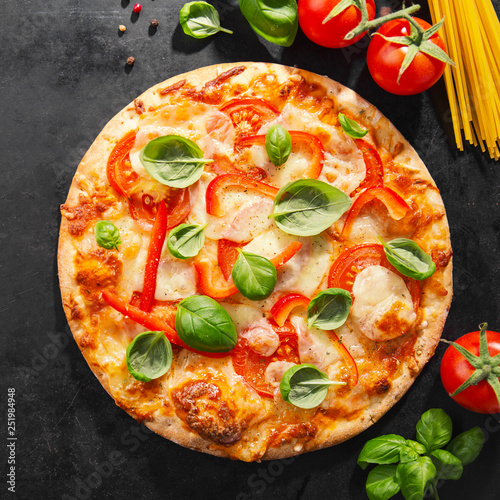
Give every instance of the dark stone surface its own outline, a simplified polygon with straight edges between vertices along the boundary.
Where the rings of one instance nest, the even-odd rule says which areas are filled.
[[[284,63],[324,74],[355,89],[387,115],[417,149],[438,184],[447,207],[454,249],[454,300],[443,335],[451,340],[487,321],[492,329],[500,330],[500,238],[500,167],[475,148],[459,153],[447,137],[450,127],[443,84],[422,95],[405,98],[389,95],[374,84],[365,66],[364,41],[352,50],[332,51],[315,46],[300,33],[292,47],[284,49],[264,42],[255,35],[238,11],[237,0],[213,0],[221,15],[223,25],[235,31],[235,35],[219,34],[203,41],[185,37],[177,22],[182,0],[144,0],[141,15],[131,17],[133,3],[126,0],[46,0],[42,2],[21,0],[3,3],[0,17],[1,65],[0,149],[2,156],[0,242],[2,373],[0,378],[1,438],[7,444],[6,425],[7,387],[16,390],[16,495],[21,499],[55,498],[227,499],[318,498],[363,499],[366,474],[355,463],[364,441],[382,434],[397,433],[413,439],[415,426],[422,412],[432,407],[442,407],[452,416],[456,433],[477,425],[485,429],[489,438],[479,459],[466,467],[461,481],[447,481],[440,489],[441,498],[491,500],[500,497],[500,426],[492,416],[472,414],[450,401],[439,380],[439,361],[445,349],[442,345],[407,395],[372,428],[345,444],[282,462],[244,464],[189,451],[144,430],[114,404],[91,373],[69,333],[61,305],[57,280],[56,255],[60,204],[64,202],[73,175],[82,156],[108,120],[142,91],[173,75],[213,63],[251,60]],[[0,498],[8,498],[6,445],[2,445]],[[156,32],[148,28],[153,17],[161,22]],[[137,58],[132,69],[125,64],[128,56]],[[123,36],[118,33],[119,23],[128,26]],[[377,2],[378,6],[399,4],[389,0]]]

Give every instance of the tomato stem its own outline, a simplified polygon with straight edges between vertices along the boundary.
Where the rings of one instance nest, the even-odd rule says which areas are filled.
[[[363,0],[363,6],[361,9],[362,15],[362,19],[356,28],[352,30],[345,36],[345,40],[350,40],[366,31],[377,27],[389,21],[402,18],[408,19],[413,25],[414,21],[411,18],[410,14],[414,13],[420,9],[420,5],[417,4],[409,7],[375,19],[371,21],[368,21],[367,9],[366,4],[366,0]],[[363,12],[366,12],[366,18],[363,17]],[[423,30],[420,26],[419,30]]]

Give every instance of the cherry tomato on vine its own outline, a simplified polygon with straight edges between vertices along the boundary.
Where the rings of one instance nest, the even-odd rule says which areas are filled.
[[[323,24],[324,20],[341,0],[299,0],[298,7],[299,23],[302,30],[307,37],[315,43],[324,47],[333,48],[341,48],[354,44],[364,36],[366,32],[350,40],[344,40],[345,36],[361,22],[361,11],[354,6],[350,6],[332,19]],[[375,16],[375,5],[374,0],[367,0],[367,8],[369,20],[373,20]]]
[[[411,63],[398,80],[401,67],[409,48],[408,46],[384,39],[383,37],[407,37],[411,35],[410,22],[406,19],[396,19],[383,24],[373,36],[368,48],[367,57],[368,68],[375,82],[386,91],[399,95],[411,95],[425,91],[437,82],[444,72],[446,63],[421,51],[417,53]],[[440,36],[436,33],[427,40],[446,52],[445,46]],[[426,31],[432,26],[425,21],[416,17],[412,18]]]
[[[465,408],[475,412],[492,414],[500,412],[500,358],[491,360],[500,353],[500,332],[486,330],[487,325],[483,324],[480,331],[471,332],[461,337],[446,350],[441,362],[441,378],[444,387],[453,400]],[[470,361],[454,346],[458,344],[471,354]],[[457,390],[470,378],[469,386],[455,394]]]

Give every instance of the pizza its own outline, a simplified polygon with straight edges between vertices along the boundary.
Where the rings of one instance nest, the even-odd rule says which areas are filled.
[[[436,349],[452,299],[452,253],[446,213],[438,188],[414,149],[379,111],[348,88],[323,76],[281,65],[248,62],[205,67],[174,77],[149,89],[111,119],[93,143],[77,169],[62,212],[58,256],[59,277],[63,305],[72,333],[90,368],[119,407],[163,437],[190,449],[243,461],[283,458],[338,444],[361,432],[385,414],[406,392]]]

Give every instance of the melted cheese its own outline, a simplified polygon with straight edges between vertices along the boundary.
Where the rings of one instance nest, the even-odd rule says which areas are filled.
[[[356,276],[353,287],[354,301],[351,310],[351,315],[358,330],[367,337],[376,341],[388,340],[404,335],[416,319],[413,304],[409,291],[403,279],[388,269],[378,265],[367,267]]]

